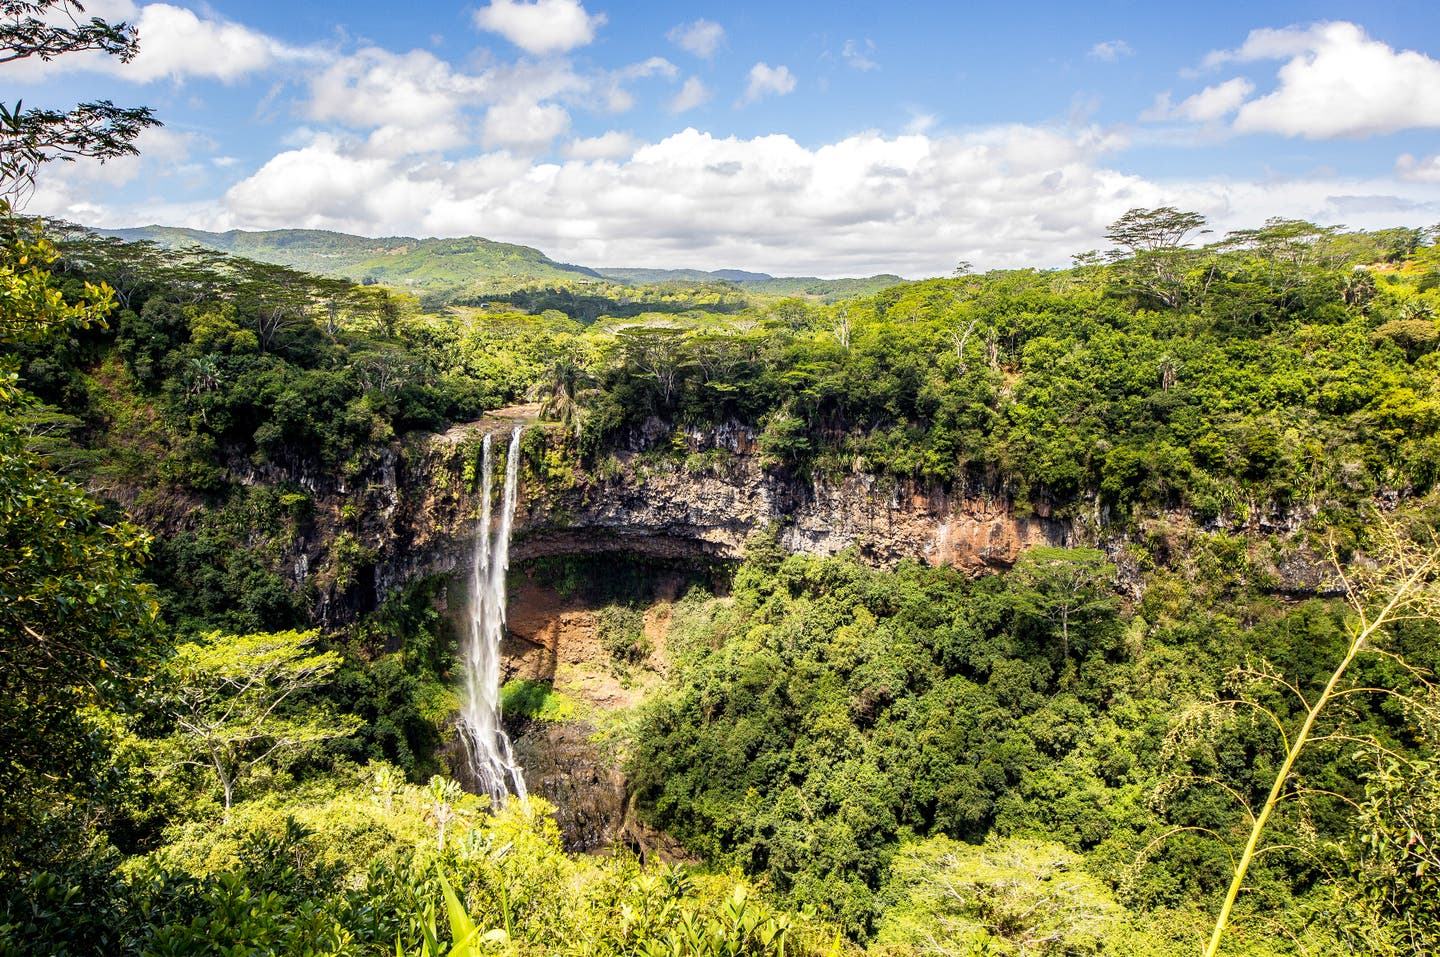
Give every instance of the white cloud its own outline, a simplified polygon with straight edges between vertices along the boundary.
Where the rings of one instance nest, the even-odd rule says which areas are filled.
[[[653,56],[645,60],[622,68],[616,72],[616,78],[623,80],[629,80],[660,76],[674,78],[678,73],[678,68],[671,62],[663,57]]]
[[[165,79],[179,81],[191,78],[213,79],[228,83],[286,62],[319,63],[329,56],[318,47],[293,47],[263,33],[209,14],[202,16],[189,9],[165,3],[153,3],[140,6],[122,0],[116,3],[86,5],[87,15],[129,20],[138,29],[141,39],[139,54],[129,63],[92,51],[44,62],[34,57],[7,66],[7,74],[19,80],[44,80],[69,72],[99,72],[142,84]]]
[[[1249,182],[1210,178],[1162,183],[1118,170],[1106,161],[1123,143],[1099,128],[1066,129],[1011,125],[951,136],[858,134],[812,148],[785,136],[721,137],[691,129],[645,144],[616,132],[568,143],[559,162],[534,160],[507,148],[444,162],[374,154],[362,140],[321,133],[275,157],[232,188],[221,205],[207,210],[160,205],[137,195],[132,208],[96,205],[92,188],[50,194],[44,211],[103,225],[173,222],[210,228],[320,227],[374,235],[480,235],[533,245],[560,259],[594,265],[734,266],[781,274],[856,275],[886,271],[909,275],[944,275],[961,255],[983,268],[1065,264],[1073,252],[1102,246],[1105,227],[1129,208],[1169,205],[1203,212],[1217,231],[1254,225],[1272,215],[1366,228],[1440,221],[1440,183],[1427,179],[1433,160],[1413,160],[1413,180],[1317,177]]]
[[[1266,132],[1317,139],[1379,135],[1416,127],[1440,127],[1440,62],[1416,51],[1399,51],[1368,36],[1360,26],[1346,22],[1329,22],[1307,26],[1252,31],[1238,50],[1213,52],[1205,58],[1205,66],[1279,59],[1287,60],[1278,72],[1278,88],[1240,107],[1233,126],[1239,132]]]
[[[502,147],[530,151],[542,151],[555,139],[569,130],[570,116],[564,108],[552,103],[545,104],[520,99],[498,103],[487,111],[482,130],[482,139],[486,147]]]
[[[872,58],[876,48],[874,42],[867,38],[861,45],[854,40],[847,39],[842,50],[842,58],[850,68],[862,71],[870,71],[879,69],[879,63]]]
[[[1400,179],[1411,182],[1440,184],[1440,154],[1418,159],[1410,154],[1402,154],[1396,161],[1396,173]]]
[[[624,67],[610,74],[605,84],[604,107],[611,112],[625,112],[634,107],[634,97],[623,85],[628,82],[658,76],[674,80],[678,73],[678,67],[663,57],[653,56],[644,61]]]
[[[672,43],[702,59],[711,59],[725,39],[725,29],[719,24],[702,18],[689,23],[679,25],[671,29],[666,36]]]
[[[1223,83],[1208,87],[1177,104],[1172,104],[1169,92],[1158,95],[1152,108],[1141,114],[1142,120],[1185,120],[1200,123],[1213,123],[1236,111],[1254,90],[1254,84],[1244,78],[1235,78]]]
[[[282,153],[270,160],[257,174],[233,186],[226,196],[226,202],[236,221],[271,224],[284,223],[297,227],[314,227],[334,223],[352,227],[363,222],[379,222],[394,215],[397,210],[440,201],[444,195],[443,184],[424,174],[426,167],[415,167],[410,175],[398,175],[391,159],[348,155],[335,137],[323,136],[304,149]]]
[[[625,158],[631,156],[639,144],[633,136],[619,131],[609,131],[601,135],[593,137],[573,140],[564,147],[564,154],[567,158],[581,160],[591,160]]]
[[[1115,39],[1095,43],[1086,54],[1088,58],[1111,63],[1116,62],[1124,57],[1132,56],[1134,52],[1133,48],[1125,41],[1121,39]]]
[[[399,156],[438,152],[450,154],[476,144],[534,154],[571,129],[571,108],[622,112],[633,107],[635,100],[625,85],[654,78],[675,80],[679,69],[667,59],[656,56],[612,70],[580,75],[566,59],[527,60],[493,65],[479,73],[462,72],[425,49],[398,54],[371,46],[335,60],[311,79],[310,97],[304,106],[306,118],[320,124],[333,123],[366,138],[356,155]],[[309,136],[292,145],[309,144]]]
[[[1213,68],[1233,62],[1250,62],[1262,60],[1285,59],[1302,54],[1314,48],[1326,28],[1332,25],[1322,23],[1306,27],[1266,28],[1251,30],[1241,47],[1234,50],[1210,51],[1203,60],[1204,67]]]
[[[699,106],[708,101],[711,95],[709,91],[698,77],[692,77],[687,78],[678,94],[669,102],[668,109],[673,113],[681,113]]]
[[[616,111],[628,109],[634,102],[622,83],[654,76],[673,77],[677,70],[670,62],[658,56],[608,73],[580,76],[566,60],[525,61],[494,66],[478,74],[463,73],[424,49],[399,54],[369,47],[335,61],[313,78],[305,115],[311,120],[338,124],[350,130],[368,134],[362,151],[369,155],[400,156],[434,152],[450,152],[476,144],[534,152],[569,130],[571,105]]]
[[[592,43],[597,29],[607,21],[604,14],[589,15],[578,0],[537,0],[531,3],[520,0],[491,0],[490,4],[474,12],[474,22],[479,28],[500,34],[512,43],[530,53],[540,55],[564,52]]]
[[[490,85],[485,79],[458,73],[447,63],[422,49],[399,55],[373,46],[338,60],[311,80],[311,96],[306,108],[309,118],[322,121],[337,121],[355,127],[398,125],[417,128],[438,123],[451,123],[464,105],[486,93]]]
[[[763,62],[758,62],[750,69],[747,88],[739,103],[743,105],[752,103],[768,95],[786,95],[795,89],[796,79],[787,66],[772,67]]]
[[[417,50],[401,55],[377,48],[367,48],[335,61],[311,80],[311,96],[305,108],[310,120],[336,122],[355,129],[373,129],[368,143],[372,151],[392,155],[443,150],[463,145],[471,139],[463,112],[470,102],[484,98],[493,86],[488,78],[460,74],[429,52]]]
[[[142,41],[139,54],[130,64],[118,67],[130,78],[139,81],[164,78],[209,77],[231,83],[243,76],[268,68],[278,61],[291,60],[315,61],[322,56],[317,51],[292,48],[270,37],[244,26],[209,17],[203,19],[192,11],[162,3],[144,6],[136,23]]]

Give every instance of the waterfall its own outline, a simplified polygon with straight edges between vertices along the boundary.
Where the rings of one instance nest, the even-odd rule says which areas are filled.
[[[516,504],[521,427],[514,428],[509,444],[498,526],[492,531],[492,435],[485,434],[482,445],[482,509],[478,530],[468,609],[469,624],[466,645],[466,694],[460,725],[465,740],[472,776],[481,793],[489,793],[493,807],[499,807],[511,792],[524,800],[527,792],[520,768],[516,765],[508,738],[501,724],[500,682],[500,644],[505,632],[506,588],[509,542]]]

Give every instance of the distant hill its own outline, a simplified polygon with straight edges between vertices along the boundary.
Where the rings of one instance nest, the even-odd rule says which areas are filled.
[[[594,270],[605,278],[633,284],[645,284],[674,281],[693,282],[711,282],[719,280],[738,283],[745,283],[770,280],[776,278],[768,274],[735,269],[725,269],[710,271],[694,269],[671,269],[632,267],[607,267]]]
[[[507,279],[577,281],[606,279],[634,286],[672,282],[731,283],[751,293],[831,300],[872,293],[907,281],[896,275],[827,280],[814,277],[775,277],[765,273],[734,269],[709,271],[688,269],[620,268],[594,269],[555,261],[535,248],[476,237],[419,239],[411,237],[370,238],[326,230],[304,229],[211,232],[194,229],[153,225],[139,228],[94,230],[97,234],[132,241],[149,241],[168,248],[193,245],[318,274],[444,294],[477,291],[477,287]]]
[[[702,282],[725,281],[735,283],[749,292],[787,296],[802,296],[829,299],[871,294],[908,281],[897,275],[885,274],[862,278],[822,279],[815,277],[776,277],[768,274],[735,269],[707,271],[691,269],[664,269],[629,267],[602,267],[594,270],[605,278],[633,284],[647,284],[672,281]]]
[[[911,282],[901,277],[893,274],[881,274],[860,278],[821,279],[813,277],[777,277],[768,279],[744,282],[743,286],[746,290],[758,293],[788,296],[804,296],[820,298],[829,301],[857,296],[871,295],[884,289]]]
[[[98,234],[133,241],[150,241],[166,247],[195,245],[261,261],[285,265],[308,272],[439,292],[458,290],[479,281],[513,277],[540,279],[599,279],[598,273],[584,267],[556,262],[535,248],[474,237],[417,239],[410,237],[370,238],[323,230],[295,229],[256,231],[231,230],[223,233],[154,225],[129,229],[95,230]]]

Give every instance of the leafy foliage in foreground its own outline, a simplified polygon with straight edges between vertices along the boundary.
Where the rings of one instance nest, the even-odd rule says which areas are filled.
[[[378,764],[368,770],[368,781],[304,789],[288,799],[243,804],[227,825],[199,822],[173,828],[168,846],[148,858],[117,863],[114,855],[95,855],[61,871],[36,872],[0,882],[0,954],[193,955],[223,953],[470,955],[479,939],[485,953],[602,955],[643,954],[707,957],[774,957],[820,953],[821,930],[776,913],[736,876],[693,876],[665,866],[643,866],[631,855],[581,859],[564,854],[548,806],[537,799],[490,816],[479,797],[395,784]],[[470,936],[471,948],[452,946]]]
[[[69,305],[51,288],[47,268],[56,253],[44,238],[20,235],[0,249],[0,381],[0,639],[0,794],[0,863],[32,841],[47,815],[104,795],[110,790],[107,720],[98,707],[131,707],[156,660],[155,603],[138,577],[149,552],[150,538],[130,523],[111,520],[83,489],[49,471],[41,457],[28,449],[21,418],[34,407],[34,398],[21,388],[10,350],[20,346],[41,346],[59,336],[100,323],[108,307],[108,290],[88,285],[84,300]]]

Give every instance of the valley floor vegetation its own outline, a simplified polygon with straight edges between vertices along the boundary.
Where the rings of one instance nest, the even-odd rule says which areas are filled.
[[[113,954],[407,953],[742,954],[1193,954],[1204,946],[1256,820],[1265,818],[1220,954],[1430,954],[1440,947],[1440,768],[1435,751],[1440,631],[1427,606],[1409,605],[1347,659],[1414,551],[1384,552],[1389,527],[1428,543],[1439,457],[1440,248],[1421,230],[1357,233],[1279,220],[1199,248],[1186,243],[1199,218],[1172,210],[1135,210],[1111,229],[1116,250],[1065,270],[1000,272],[910,283],[829,303],[688,280],[644,288],[543,279],[447,303],[195,249],[161,250],[7,216],[0,260],[0,795],[0,953]],[[529,397],[561,427],[523,481],[598,474],[635,432],[745,424],[772,472],[825,477],[854,471],[991,498],[1005,509],[1079,519],[1114,547],[1033,549],[1005,573],[972,580],[952,569],[786,554],[762,532],[744,559],[672,604],[665,677],[642,705],[608,722],[641,819],[675,837],[698,864],[665,865],[630,854],[570,856],[543,801],[492,811],[445,776],[456,672],[454,641],[434,609],[439,580],[414,581],[338,629],[312,629],[316,602],[353,596],[375,557],[352,506],[317,501],[316,475],[360,482],[407,434],[438,430]],[[1333,552],[1353,582],[1284,593],[1247,544],[1263,527]],[[639,597],[622,595],[605,621],[616,667],[644,667],[632,621]],[[280,561],[284,542],[300,534],[326,540],[326,561],[298,572]],[[550,567],[557,578],[595,575],[580,559]]]

